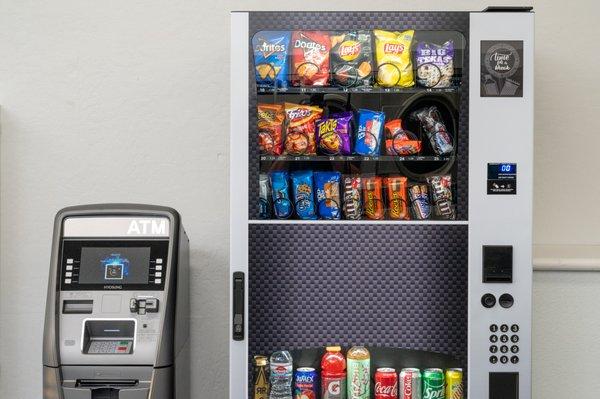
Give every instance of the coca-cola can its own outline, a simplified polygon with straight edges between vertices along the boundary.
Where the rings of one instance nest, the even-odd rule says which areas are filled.
[[[421,399],[421,371],[417,368],[405,368],[400,371],[399,377],[399,399]]]
[[[398,377],[395,368],[377,368],[375,375],[375,380],[374,399],[398,399]]]

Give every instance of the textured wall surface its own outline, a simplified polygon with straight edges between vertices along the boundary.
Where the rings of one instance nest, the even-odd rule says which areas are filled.
[[[50,2],[27,0],[0,0],[0,99],[1,115],[0,214],[0,398],[39,399],[41,390],[41,337],[53,214],[60,208],[73,204],[116,201],[148,202],[173,206],[181,212],[192,243],[192,345],[194,398],[227,398],[227,336],[228,198],[229,10],[323,9],[323,1],[284,2],[279,0],[249,1],[132,0],[124,1],[57,0]],[[537,13],[536,88],[536,159],[535,242],[599,244],[600,212],[591,200],[600,197],[600,185],[589,183],[597,168],[598,139],[596,117],[600,110],[600,80],[590,78],[589,66],[599,66],[597,20],[600,4],[591,0],[579,1],[576,7],[557,0],[534,1]],[[570,397],[556,393],[570,385],[555,370],[568,370],[567,377],[587,378],[577,386],[579,397],[593,397],[599,390],[592,375],[600,350],[592,341],[600,319],[593,300],[600,278],[549,274],[535,278],[534,390],[537,397]],[[430,0],[406,0],[400,4],[405,10],[483,9],[490,1],[464,0],[444,3]],[[329,10],[398,10],[398,1],[327,1]],[[509,4],[515,1],[497,0],[493,4]]]

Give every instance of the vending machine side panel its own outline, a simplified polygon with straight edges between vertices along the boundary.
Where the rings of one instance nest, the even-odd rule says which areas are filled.
[[[234,289],[233,282],[235,273],[247,274],[248,266],[248,143],[248,109],[249,95],[248,91],[249,33],[249,14],[245,12],[234,12],[231,16],[231,106],[230,122],[231,128],[230,147],[230,277],[232,294]],[[235,317],[232,297],[230,308],[230,362],[229,395],[231,399],[245,398],[247,394],[248,379],[247,370],[247,339],[237,340],[233,338]],[[247,323],[242,323],[242,335],[247,338]],[[248,319],[247,305],[243,311],[243,321]],[[247,289],[244,289],[243,299],[247,304]],[[245,278],[243,284],[247,284]]]
[[[468,391],[471,398],[496,399],[531,399],[531,316],[532,270],[531,255],[532,235],[533,155],[534,13],[522,12],[490,12],[472,13],[470,19],[470,82],[469,236],[469,368]]]

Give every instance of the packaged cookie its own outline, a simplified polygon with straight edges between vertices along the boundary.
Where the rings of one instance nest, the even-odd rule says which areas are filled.
[[[319,217],[322,219],[341,219],[341,207],[340,186],[341,174],[337,172],[324,171],[326,172],[314,172],[314,180],[317,196],[317,204]]]
[[[309,170],[305,171],[295,171],[291,173],[291,179],[292,185],[294,206],[297,215],[300,219],[311,220],[317,219],[314,195],[313,172]]]

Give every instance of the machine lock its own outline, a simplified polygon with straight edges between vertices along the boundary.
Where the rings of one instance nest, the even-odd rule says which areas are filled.
[[[131,298],[130,301],[130,309],[131,313],[136,313],[140,315],[144,315],[148,312],[149,313],[154,313],[158,312],[159,302],[157,298],[145,298],[141,299]]]

